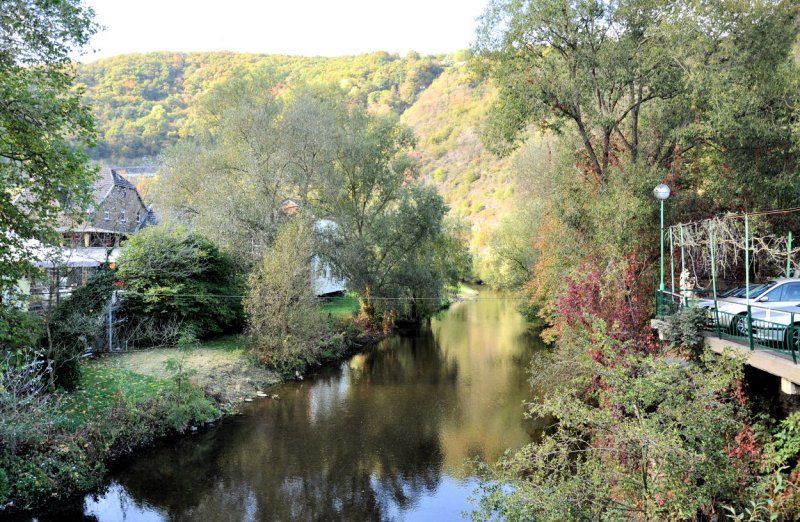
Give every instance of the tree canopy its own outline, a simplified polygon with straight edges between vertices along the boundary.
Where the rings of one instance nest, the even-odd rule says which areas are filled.
[[[642,0],[619,2],[587,0],[566,3],[559,0],[495,0],[483,16],[477,46],[500,91],[488,126],[496,148],[502,151],[524,134],[530,123],[559,133],[566,126],[580,138],[581,154],[577,159],[600,187],[608,184],[610,170],[622,163],[634,165],[640,163],[667,170],[690,154],[717,155],[720,163],[741,162],[748,165],[741,170],[752,170],[757,148],[779,163],[757,162],[762,175],[774,182],[797,164],[786,165],[786,156],[796,140],[789,131],[797,99],[797,67],[790,53],[797,34],[796,7],[793,2],[765,0],[735,4],[718,2]],[[749,204],[758,204],[767,198],[751,190]],[[745,191],[745,180],[735,179]]]
[[[88,202],[89,190],[94,179],[82,146],[92,143],[94,136],[93,120],[89,110],[81,104],[80,91],[73,91],[74,75],[70,62],[70,53],[83,47],[97,28],[92,21],[93,12],[78,0],[11,0],[0,3],[0,188],[0,227],[6,232],[0,235],[0,272],[11,279],[0,278],[0,287],[7,285],[26,268],[27,262],[23,247],[26,240],[48,236],[52,232],[56,215],[66,209],[78,211]]]

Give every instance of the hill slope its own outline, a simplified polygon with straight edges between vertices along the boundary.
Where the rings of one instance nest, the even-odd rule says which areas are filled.
[[[120,164],[141,163],[145,158],[152,162],[167,148],[178,140],[191,117],[192,106],[203,92],[234,76],[256,71],[277,84],[337,84],[353,98],[377,110],[391,110],[401,114],[444,69],[443,57],[422,57],[412,52],[403,57],[382,52],[339,58],[302,57],[216,52],[212,53],[157,53],[122,55],[77,66],[78,87],[84,89],[86,102],[92,106],[98,121],[99,143],[93,154],[93,158]]]
[[[423,176],[427,182],[437,186],[448,204],[456,213],[478,225],[494,222],[503,210],[503,204],[511,195],[510,185],[506,182],[509,174],[510,160],[498,158],[485,149],[481,141],[480,130],[490,103],[494,96],[494,90],[487,81],[478,79],[466,66],[457,64],[448,68],[419,95],[418,99],[403,115],[402,120],[416,132]]]
[[[466,218],[479,228],[493,224],[503,212],[511,193],[508,177],[510,160],[499,159],[484,149],[480,139],[479,130],[494,92],[489,83],[476,77],[462,62],[457,63],[449,56],[420,56],[413,52],[403,57],[380,52],[363,55],[335,58],[318,58],[230,53],[155,53],[119,56],[77,66],[79,87],[85,89],[85,101],[94,108],[99,128],[99,144],[92,154],[95,159],[118,165],[156,164],[163,151],[189,132],[197,99],[207,90],[237,75],[258,71],[276,83],[290,86],[300,84],[335,84],[373,111],[394,111],[416,132],[422,177],[425,181],[437,186],[455,213]]]

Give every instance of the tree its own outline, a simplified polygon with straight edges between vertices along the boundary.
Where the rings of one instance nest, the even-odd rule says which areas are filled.
[[[100,352],[106,343],[107,325],[107,311],[114,290],[115,274],[107,265],[91,276],[85,286],[76,289],[70,296],[43,315],[45,334],[42,341],[44,346],[43,355],[50,367],[50,388],[58,387],[70,390],[74,389],[79,383],[81,375],[79,361],[88,352]]]
[[[330,342],[330,329],[322,318],[313,288],[312,258],[314,254],[315,234],[313,222],[301,216],[297,216],[282,226],[273,244],[257,264],[249,278],[249,292],[244,302],[247,318],[247,332],[252,347],[261,362],[287,375],[293,375],[295,371],[302,371],[308,366],[319,362],[321,350]]]
[[[694,221],[720,212],[795,207],[800,199],[800,174],[796,151],[798,140],[796,117],[800,99],[798,65],[790,52],[798,34],[796,3],[770,0],[744,3],[646,0],[562,2],[558,0],[496,0],[483,17],[478,50],[500,93],[490,113],[487,137],[505,151],[527,137],[536,136],[529,127],[538,124],[547,139],[558,138],[553,161],[539,154],[526,158],[527,149],[521,149],[518,191],[528,185],[524,198],[539,207],[531,234],[534,264],[526,290],[548,320],[559,321],[554,304],[564,295],[569,274],[581,266],[601,277],[600,293],[643,303],[648,296],[617,292],[626,276],[652,282],[658,260],[658,216],[651,192],[656,184],[665,180],[674,190],[667,209],[667,222]],[[509,219],[524,219],[524,209]]]
[[[694,148],[704,144],[724,147],[736,134],[721,133],[720,114],[754,117],[777,131],[782,127],[759,116],[766,105],[789,118],[792,111],[773,98],[765,97],[753,86],[764,85],[761,71],[790,66],[790,49],[797,33],[796,8],[792,2],[764,0],[737,4],[695,1],[635,0],[620,2],[585,0],[566,2],[559,0],[494,0],[484,15],[477,46],[499,88],[499,97],[490,118],[489,133],[500,150],[521,136],[531,123],[559,131],[567,122],[580,138],[582,149],[579,159],[585,172],[604,188],[610,171],[621,162],[636,164],[641,161],[667,170]],[[789,78],[777,77],[786,86]]]
[[[160,200],[163,204],[177,213],[180,219],[229,250],[241,253],[246,263],[255,263],[270,246],[286,216],[280,205],[289,197],[306,206],[331,167],[336,125],[331,103],[324,100],[322,96],[335,96],[332,92],[301,88],[290,95],[277,95],[280,88],[270,76],[254,75],[231,81],[209,93],[203,100],[201,129],[196,137],[180,143],[169,152]]]
[[[343,106],[340,110],[339,122],[340,130],[335,147],[333,170],[324,181],[317,206],[336,223],[322,230],[323,241],[322,252],[351,288],[361,295],[376,298],[380,308],[393,310],[400,315],[417,319],[440,305],[445,285],[457,283],[458,277],[445,269],[447,263],[440,263],[437,256],[446,251],[444,220],[447,209],[440,195],[432,188],[416,184],[415,163],[409,154],[414,144],[413,136],[409,129],[399,124],[394,117],[369,114],[361,108]]]
[[[195,228],[213,238],[230,251],[240,253],[247,266],[255,265],[269,251],[280,227],[291,217],[281,206],[286,198],[296,199],[309,215],[330,221],[332,225],[320,227],[323,238],[320,253],[357,293],[379,297],[423,298],[434,303],[442,294],[443,286],[457,282],[449,264],[436,257],[454,244],[444,240],[443,218],[447,210],[437,191],[417,185],[415,163],[410,154],[414,144],[414,135],[393,116],[376,115],[351,102],[337,88],[303,87],[288,93],[269,83],[269,78],[253,77],[230,83],[209,95],[205,101],[206,126],[200,137],[176,148],[171,155],[169,174],[165,178],[164,200]],[[407,306],[402,312],[422,311],[422,307]]]
[[[286,158],[281,154],[281,134],[278,130],[278,119],[283,109],[283,102],[271,93],[273,85],[268,79],[243,78],[232,81],[208,94],[202,106],[203,126],[196,138],[182,142],[170,152],[164,177],[164,189],[161,200],[170,208],[176,210],[181,220],[189,223],[192,227],[230,250],[245,254],[245,260],[258,259],[274,238],[281,217],[280,204],[287,196],[289,180]]]
[[[518,289],[532,277],[532,270],[537,258],[537,252],[533,245],[532,232],[536,230],[538,213],[541,209],[541,205],[536,205],[529,202],[524,208],[517,207],[511,215],[503,219],[495,228],[489,242],[489,247],[484,255],[479,272],[480,278],[494,288]]]
[[[97,28],[92,21],[93,11],[78,0],[4,0],[0,5],[0,188],[0,228],[7,232],[0,236],[0,288],[13,283],[27,267],[28,261],[24,246],[26,240],[34,238],[45,239],[53,235],[56,216],[63,210],[79,212],[89,203],[90,191],[94,178],[82,146],[93,144],[94,128],[89,108],[81,105],[81,92],[72,90],[74,78],[69,56],[71,52],[85,45]]]
[[[244,289],[241,276],[232,259],[209,240],[182,227],[164,224],[154,227],[149,227],[132,236],[124,246],[119,261],[118,277],[122,284],[123,312],[128,321],[133,322],[145,319],[160,321],[176,321],[191,329],[198,336],[220,333],[239,326],[242,320],[241,297]]]

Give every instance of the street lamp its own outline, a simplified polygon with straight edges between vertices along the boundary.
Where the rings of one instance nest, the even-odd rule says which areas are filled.
[[[660,292],[664,292],[665,289],[664,284],[664,201],[669,198],[671,191],[669,187],[665,184],[661,183],[654,188],[653,193],[656,199],[660,200],[660,282]]]

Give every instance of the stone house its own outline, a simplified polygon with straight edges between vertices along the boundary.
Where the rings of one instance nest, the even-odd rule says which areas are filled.
[[[121,243],[130,235],[147,226],[157,224],[157,219],[152,207],[145,204],[135,186],[116,169],[104,168],[100,172],[93,188],[93,203],[80,218],[61,216],[58,229],[63,239],[61,246],[34,245],[31,249],[35,256],[34,266],[45,271],[45,276],[26,278],[18,283],[19,290],[30,296],[30,309],[35,310],[52,306],[70,294],[74,289],[85,285],[90,276],[103,264],[108,263],[113,267],[119,255]]]
[[[106,168],[101,171],[94,187],[94,202],[81,222],[63,219],[59,229],[64,238],[64,246],[74,248],[117,248],[127,236],[149,225],[157,224],[157,219],[152,207],[145,204],[135,186],[116,169]]]

